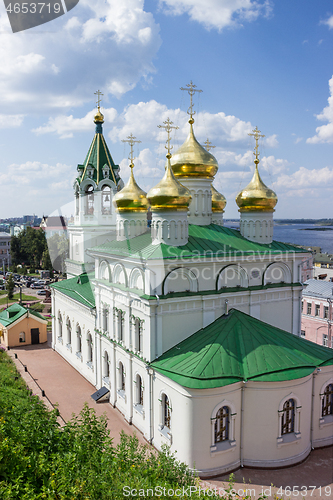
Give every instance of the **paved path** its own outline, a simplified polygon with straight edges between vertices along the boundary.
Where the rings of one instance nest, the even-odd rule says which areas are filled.
[[[120,442],[119,433],[122,430],[128,434],[136,434],[139,440],[143,444],[148,444],[140,432],[136,430],[134,426],[128,424],[120,412],[112,407],[107,401],[103,402],[97,403],[90,397],[97,389],[91,384],[81,375],[56,352],[46,344],[42,344],[18,347],[10,349],[8,353],[14,360],[20,373],[34,393],[40,396],[50,409],[51,407],[47,399],[53,404],[58,404],[58,408],[61,416],[66,422],[70,419],[73,413],[78,414],[83,407],[86,401],[90,407],[95,409],[97,415],[101,415],[105,413],[108,419],[108,427],[116,445]],[[41,391],[36,384],[36,382],[45,393],[46,397],[42,397]],[[24,372],[24,365],[27,366],[28,372]],[[14,358],[16,353],[17,359]]]
[[[36,382],[44,390],[47,397],[53,404],[58,403],[60,414],[66,421],[70,419],[73,413],[78,414],[86,401],[95,410],[98,416],[106,413],[108,420],[108,427],[116,445],[119,441],[119,434],[121,430],[129,434],[136,434],[141,443],[147,443],[140,432],[126,422],[120,412],[108,403],[97,403],[91,399],[91,395],[96,389],[58,354],[46,344],[13,348],[8,353],[16,363],[19,371],[33,391],[40,396],[49,407],[51,407],[46,398],[42,396]],[[254,469],[240,469],[235,472],[235,484],[234,489],[242,496],[249,494],[254,498],[258,498],[263,489],[268,499],[287,498],[294,500],[333,500],[333,446],[321,449],[314,450],[303,463],[290,468],[272,470]],[[229,473],[203,482],[205,487],[219,490],[228,487]],[[288,485],[292,489],[297,487],[304,493],[300,496],[295,489],[294,494],[285,493]],[[27,366],[29,372],[25,372],[22,363]],[[279,494],[279,488],[282,488],[283,495]],[[19,359],[14,359],[16,353]],[[270,491],[271,484],[275,486]]]

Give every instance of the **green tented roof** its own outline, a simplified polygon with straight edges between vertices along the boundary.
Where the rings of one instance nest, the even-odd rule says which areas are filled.
[[[89,277],[93,278],[93,273],[90,277],[86,272],[78,276],[58,282],[51,285],[50,286],[67,296],[74,299],[85,306],[89,308],[95,308],[95,299],[91,284]]]
[[[183,246],[176,247],[165,244],[152,244],[150,232],[144,234],[128,240],[120,241],[113,241],[89,250],[93,253],[99,252],[122,257],[129,257],[146,260],[153,259],[191,258],[213,257],[219,257],[252,255],[254,253],[262,255],[266,253],[271,255],[283,253],[304,253],[307,251],[289,244],[274,241],[270,244],[262,244],[252,242],[241,236],[240,231],[213,224],[205,226],[201,226],[190,224],[188,243]]]
[[[304,377],[312,373],[316,367],[333,364],[333,350],[323,347],[263,322],[235,309],[231,309],[228,315],[224,315],[169,350],[151,364],[155,370],[185,387],[196,389],[205,389],[225,386],[236,382],[252,380],[259,381],[277,381],[292,380]]]
[[[87,168],[89,164],[94,167],[93,179],[97,184],[104,178],[102,169],[105,164],[109,167],[109,178],[117,185],[120,178],[117,172],[120,165],[116,165],[113,160],[103,135],[101,123],[96,125],[96,132],[86,157],[83,165],[78,165],[78,170],[80,174],[77,180],[80,183],[87,178]]]
[[[29,316],[34,316],[47,322],[46,318],[37,312],[23,306],[19,304],[13,304],[0,313],[0,323],[5,327],[9,326],[29,312]]]

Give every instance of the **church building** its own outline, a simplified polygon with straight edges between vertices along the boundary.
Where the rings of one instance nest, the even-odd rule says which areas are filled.
[[[302,261],[310,255],[300,248],[273,240],[273,215],[277,200],[276,194],[264,184],[260,176],[258,142],[262,136],[257,127],[251,135],[255,138],[253,179],[235,198],[240,214],[240,231],[225,227],[222,219],[226,200],[212,185],[219,166],[214,156],[198,142],[195,136],[192,99],[195,90],[192,83],[187,87],[191,98],[188,138],[175,153],[171,155],[170,133],[175,128],[169,118],[163,125],[167,133],[165,174],[162,179],[147,193],[137,185],[134,175],[133,146],[136,140],[129,135],[131,176],[125,187],[103,136],[102,126],[104,119],[99,107],[95,117],[96,133],[74,185],[76,209],[73,224],[68,226],[70,254],[67,264],[67,280],[52,285],[52,347],[98,389],[104,386],[110,391],[110,403],[158,449],[167,443],[180,460],[195,468],[203,478],[216,475],[244,466],[276,468],[295,464],[305,459],[312,449],[333,444],[333,391],[332,350],[300,338],[302,285],[300,276]],[[147,210],[151,209],[151,226],[147,226]]]

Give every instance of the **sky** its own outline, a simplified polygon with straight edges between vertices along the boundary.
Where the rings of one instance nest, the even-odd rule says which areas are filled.
[[[141,143],[135,144],[135,177],[141,188],[147,191],[159,182],[164,173],[166,133],[158,127],[169,117],[178,128],[172,135],[173,152],[184,142],[189,130],[187,110],[190,104],[188,92],[180,90],[192,81],[201,92],[194,95],[194,132],[201,145],[208,139],[215,147],[212,151],[220,166],[213,185],[228,199],[224,218],[239,218],[235,197],[251,180],[254,168],[253,159],[254,139],[247,135],[257,126],[265,137],[259,142],[260,158],[259,171],[264,182],[277,193],[279,199],[274,218],[333,218],[333,6],[331,0],[274,0],[93,0],[80,0],[79,4],[69,12],[53,21],[22,32],[12,33],[3,1],[0,9],[0,218],[17,217],[29,214],[48,215],[59,210],[70,215],[76,167],[83,162],[94,135],[93,117],[96,111],[96,90],[104,94],[101,105],[105,120],[103,132],[115,163],[121,166],[120,174],[125,183],[129,176],[128,144],[121,142],[132,133]]]

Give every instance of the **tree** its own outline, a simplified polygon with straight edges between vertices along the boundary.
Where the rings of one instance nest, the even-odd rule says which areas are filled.
[[[7,280],[6,285],[6,289],[8,293],[8,298],[11,299],[12,299],[14,294],[13,294],[15,286],[14,280],[12,275],[11,274]]]

